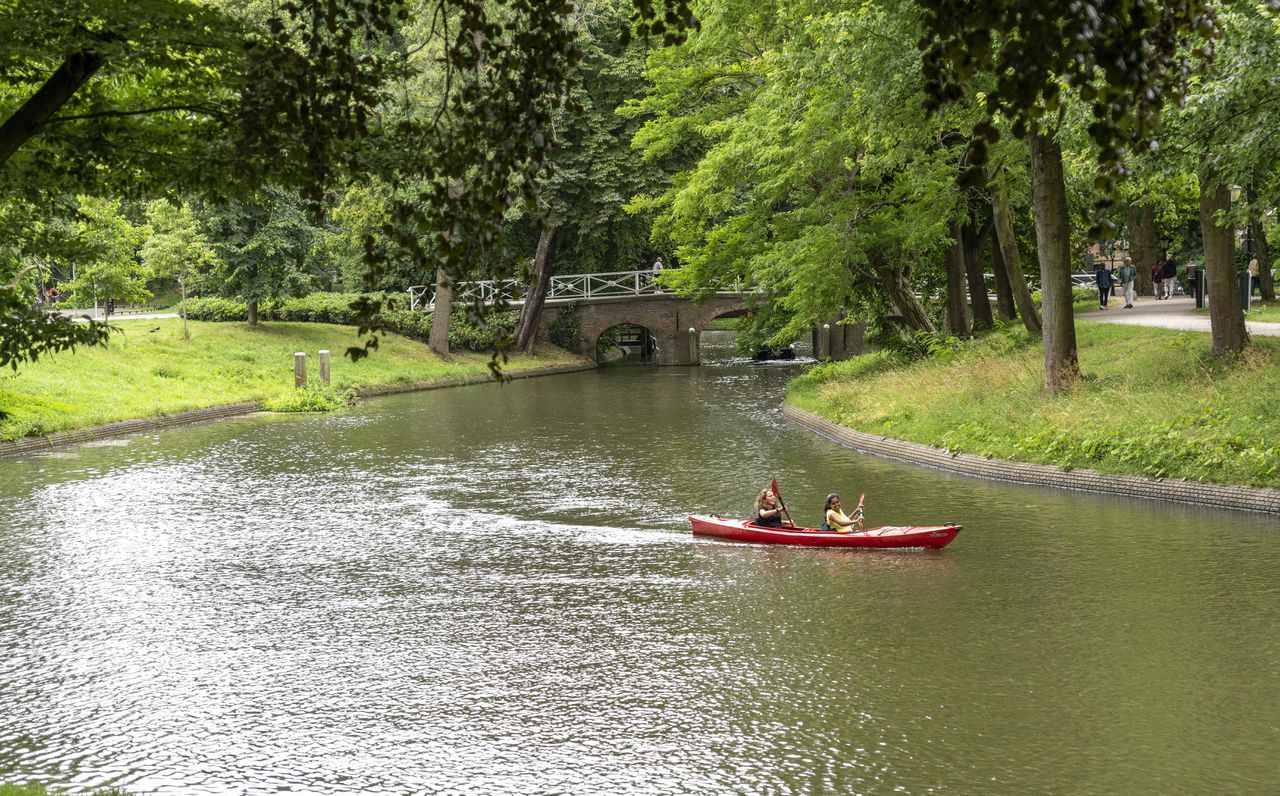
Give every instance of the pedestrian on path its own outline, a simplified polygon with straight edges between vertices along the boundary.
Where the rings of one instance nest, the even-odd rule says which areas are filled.
[[[1102,263],[1100,262],[1095,265],[1094,275],[1096,284],[1099,290],[1100,309],[1108,309],[1107,305],[1109,296],[1113,287],[1113,283],[1112,272]]]
[[[1135,292],[1134,283],[1136,278],[1137,270],[1132,263],[1131,258],[1125,257],[1123,264],[1119,270],[1118,275],[1123,290],[1124,300],[1125,301],[1124,308],[1133,308],[1135,297]]]
[[[1163,281],[1163,265],[1159,260],[1151,267],[1151,275],[1154,293],[1154,297],[1158,300],[1163,299],[1162,279]]]
[[[1260,268],[1258,259],[1255,255],[1249,262],[1247,268],[1250,275],[1250,296],[1253,296],[1259,286],[1259,280]]]
[[[1177,282],[1177,266],[1176,261],[1171,251],[1168,251],[1163,265],[1162,272],[1164,292],[1164,299],[1171,299],[1173,295]]]

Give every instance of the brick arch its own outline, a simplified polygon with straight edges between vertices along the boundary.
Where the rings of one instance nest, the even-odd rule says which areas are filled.
[[[668,365],[699,364],[700,352],[696,339],[713,317],[747,307],[746,297],[740,294],[718,294],[707,297],[700,305],[669,293],[618,300],[583,302],[577,309],[579,319],[580,353],[593,357],[599,336],[607,329],[620,324],[630,324],[648,329],[659,342],[659,364]],[[690,328],[695,329],[695,339],[691,344],[688,332]],[[544,324],[548,315],[544,312]]]

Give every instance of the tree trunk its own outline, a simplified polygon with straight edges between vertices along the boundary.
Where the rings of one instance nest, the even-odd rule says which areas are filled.
[[[946,309],[945,327],[948,332],[958,337],[965,338],[970,337],[966,289],[966,277],[963,250],[959,225],[952,221],[950,228],[953,242],[946,252],[944,258],[947,281]]]
[[[1020,252],[1014,231],[1011,212],[1007,196],[1002,188],[997,187],[992,198],[993,219],[996,232],[996,239],[1012,290],[1015,304],[1027,331],[1034,336],[1042,333],[1041,324],[1022,268]]]
[[[1074,383],[1079,374],[1070,274],[1069,225],[1060,146],[1053,137],[1041,131],[1033,134],[1030,140],[1032,191],[1037,243],[1037,252],[1041,271],[1045,389],[1051,393],[1060,391]]]
[[[1135,290],[1138,295],[1149,296],[1153,294],[1154,288],[1151,276],[1151,270],[1159,257],[1157,233],[1154,215],[1154,208],[1150,205],[1144,204],[1130,208],[1126,222],[1128,227],[1130,244],[1130,256],[1136,269]]]
[[[1252,215],[1256,212],[1257,199],[1256,192],[1251,188],[1249,192],[1249,198],[1251,213],[1249,228],[1253,250],[1259,264],[1259,285],[1260,295],[1263,300],[1270,301],[1275,301],[1275,287],[1271,272],[1272,268],[1265,228],[1260,215]]]
[[[890,267],[880,258],[873,256],[871,264],[882,283],[890,299],[902,315],[909,328],[917,331],[934,332],[935,328],[929,318],[928,314],[915,295],[906,272]]]
[[[540,233],[533,264],[530,287],[523,306],[517,326],[515,344],[517,349],[533,354],[542,312],[554,267],[554,258],[559,228],[559,224],[548,224]]]
[[[104,59],[100,54],[92,52],[71,53],[37,91],[0,126],[0,167],[55,114],[103,65]]]
[[[962,255],[968,284],[973,323],[973,331],[988,330],[994,327],[994,319],[990,305],[989,296],[979,255],[983,241],[989,232],[989,226],[985,226],[980,230],[976,229],[975,222],[971,215],[969,222],[961,228]]]
[[[436,281],[432,324],[429,336],[429,348],[439,356],[447,358],[450,354],[448,338],[452,311],[452,291],[443,268],[438,267],[436,273]]]
[[[1200,221],[1205,254],[1205,275],[1208,292],[1213,353],[1218,356],[1242,352],[1248,343],[1239,292],[1239,279],[1234,260],[1234,230],[1229,226],[1219,226],[1219,213],[1226,214],[1230,209],[1230,197],[1228,187],[1212,168],[1205,167],[1200,177]]]
[[[1013,321],[1017,316],[1012,287],[1008,271],[1005,265],[1001,249],[995,236],[992,236],[991,244],[992,252],[992,267],[997,297],[997,314],[1004,321]]]
[[[259,302],[255,299],[246,301],[246,317],[248,325],[255,326],[258,324],[259,314]]]

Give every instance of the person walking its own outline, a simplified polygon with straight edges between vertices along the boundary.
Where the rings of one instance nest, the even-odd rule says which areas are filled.
[[[1171,251],[1168,251],[1162,268],[1162,272],[1164,292],[1164,299],[1171,299],[1177,284],[1177,266],[1176,261]]]
[[[663,270],[662,258],[658,257],[653,264],[651,271],[651,278],[655,288],[655,292],[661,293],[661,286],[659,282],[659,279]]]
[[[1134,308],[1135,292],[1134,284],[1136,277],[1137,270],[1132,263],[1131,258],[1125,256],[1123,264],[1120,268],[1118,274],[1119,280],[1122,287],[1125,304],[1123,308]]]
[[[1259,280],[1260,268],[1258,258],[1255,256],[1250,259],[1247,267],[1250,278],[1250,296],[1253,296],[1259,286]]]
[[[1162,262],[1158,261],[1151,267],[1151,275],[1155,300],[1160,300],[1163,298],[1162,281],[1163,266]]]
[[[1094,269],[1095,282],[1099,290],[1100,309],[1108,309],[1107,304],[1113,286],[1112,273],[1103,263],[1097,262]]]

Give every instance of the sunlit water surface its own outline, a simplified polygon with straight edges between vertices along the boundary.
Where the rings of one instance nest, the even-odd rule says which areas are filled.
[[[244,417],[0,463],[0,779],[84,788],[114,784],[137,793],[768,793],[1077,793],[1278,792],[1280,778],[1280,529],[1265,517],[988,483],[856,455],[787,422],[778,410],[784,384],[798,365],[736,361],[722,340],[706,368],[627,368],[378,399],[333,415]],[[867,492],[872,523],[964,522],[967,530],[944,552],[879,553],[747,546],[691,538],[684,515],[691,512],[746,513],[754,493],[776,475],[796,519],[816,525],[826,491]]]

